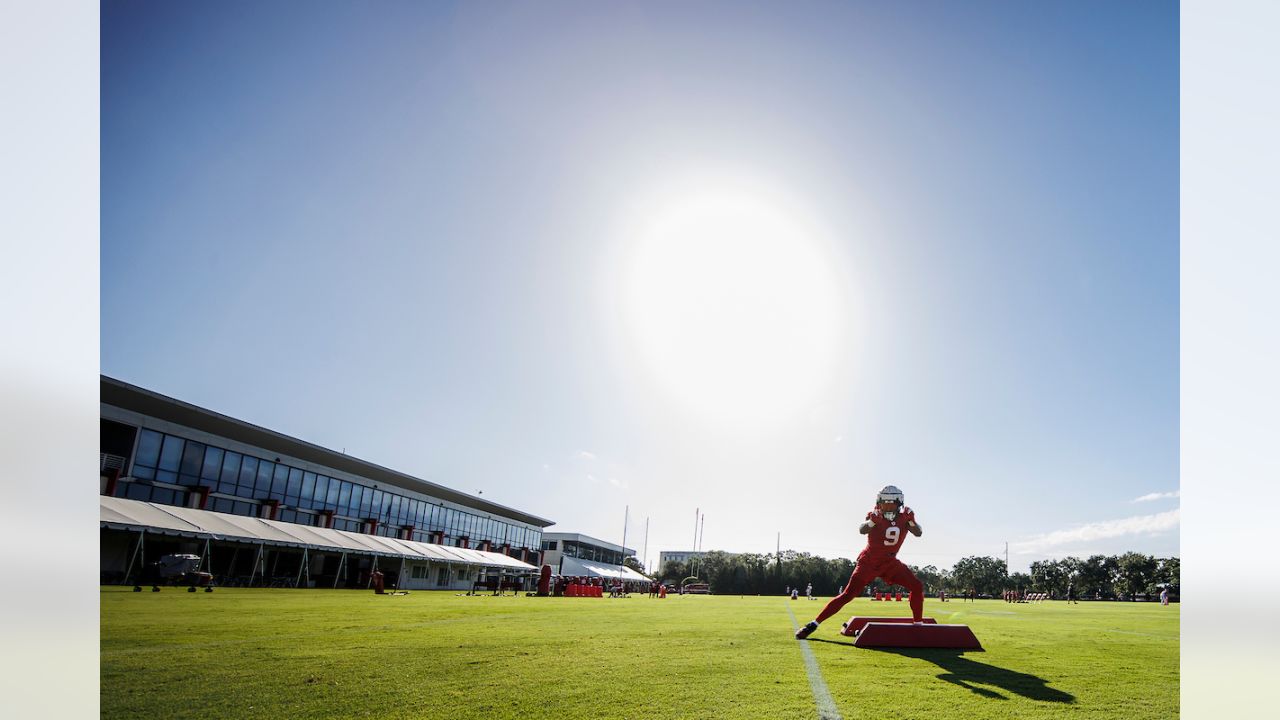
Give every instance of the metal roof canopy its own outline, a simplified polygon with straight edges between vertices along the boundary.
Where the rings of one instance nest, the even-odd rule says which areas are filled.
[[[645,576],[628,567],[591,561],[570,557],[563,557],[563,569],[560,574],[567,576],[582,576],[603,577],[628,581],[641,581],[652,582],[651,578]]]
[[[105,496],[100,496],[100,526],[113,529],[142,530],[163,534],[260,543],[268,545],[396,557],[414,560],[429,560],[485,567],[496,567],[534,572],[537,567],[500,553],[445,546],[256,518]]]

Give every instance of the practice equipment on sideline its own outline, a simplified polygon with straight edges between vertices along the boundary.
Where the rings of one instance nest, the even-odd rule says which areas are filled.
[[[982,646],[967,625],[945,624],[929,624],[927,618],[925,624],[916,625],[907,618],[854,618],[850,624],[855,620],[870,620],[863,624],[854,643],[855,647],[924,648],[948,648],[981,650]]]

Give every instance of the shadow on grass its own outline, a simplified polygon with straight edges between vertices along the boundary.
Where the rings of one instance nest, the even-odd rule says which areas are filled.
[[[833,644],[849,647],[857,647],[852,641],[838,641],[811,637],[807,639],[810,642],[815,642]]]
[[[958,685],[987,698],[1005,700],[1006,696],[984,686],[992,686],[1034,700],[1044,702],[1071,703],[1075,701],[1075,696],[1047,686],[1048,681],[1037,676],[982,663],[963,657],[963,650],[947,649],[886,648],[876,650],[929,661],[946,671],[937,678]]]

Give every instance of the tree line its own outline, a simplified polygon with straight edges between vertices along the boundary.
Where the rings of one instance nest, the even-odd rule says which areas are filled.
[[[1166,586],[1175,597],[1179,591],[1179,561],[1177,557],[1161,558],[1134,552],[1113,556],[1093,555],[1083,559],[1075,557],[1031,562],[1029,573],[1017,572],[1009,574],[1004,559],[987,556],[962,557],[951,569],[940,569],[932,565],[909,566],[924,585],[927,594],[935,595],[944,590],[953,596],[972,589],[982,595],[997,597],[1004,591],[1043,592],[1057,598],[1066,597],[1069,583],[1081,599],[1134,599],[1139,596],[1154,597]],[[715,551],[686,562],[668,562],[657,572],[656,579],[676,584],[692,575],[709,584],[714,594],[783,594],[788,587],[804,589],[812,582],[815,595],[834,595],[848,579],[855,563],[845,558],[829,559],[791,550],[776,554],[730,553]],[[872,586],[873,591],[888,591],[890,587],[878,578]]]

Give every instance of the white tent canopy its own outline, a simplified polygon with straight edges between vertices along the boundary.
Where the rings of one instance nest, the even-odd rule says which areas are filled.
[[[230,540],[281,546],[396,557],[414,560],[429,560],[483,567],[532,572],[538,570],[535,566],[503,554],[411,541],[263,519],[112,497],[100,496],[100,527],[221,540]]]
[[[651,582],[650,578],[640,574],[629,567],[584,560],[566,556],[561,567],[560,574],[567,576],[579,576],[602,577],[626,581]]]

